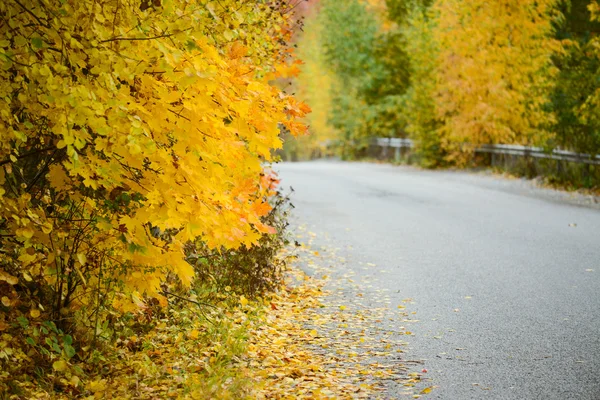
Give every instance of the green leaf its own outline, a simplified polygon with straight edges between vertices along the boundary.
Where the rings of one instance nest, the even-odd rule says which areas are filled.
[[[41,38],[39,37],[33,37],[31,40],[32,45],[34,49],[41,49],[43,46],[43,42]]]
[[[27,343],[32,346],[35,346],[36,344],[35,340],[33,338],[29,337],[27,337],[26,342]]]
[[[58,344],[54,343],[52,345],[52,349],[57,353],[62,353],[62,351],[60,347],[59,348]]]
[[[69,359],[73,357],[76,353],[76,352],[72,345],[66,344],[64,346],[65,353]]]
[[[68,335],[65,335],[63,338],[63,343],[67,344],[68,345],[72,345],[73,341],[73,340],[72,336]]]
[[[17,322],[21,325],[21,327],[25,329],[29,326],[29,322],[28,319],[22,316],[21,316],[17,318]]]
[[[192,40],[188,40],[186,43],[186,48],[191,51],[192,50],[198,50],[199,48],[196,43]]]
[[[75,374],[79,375],[83,375],[84,373],[83,369],[77,365],[74,365],[72,368],[75,373]]]

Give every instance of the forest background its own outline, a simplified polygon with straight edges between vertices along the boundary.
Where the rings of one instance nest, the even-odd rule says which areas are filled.
[[[308,158],[316,154],[337,154],[346,159],[363,158],[373,137],[408,137],[414,141],[414,161],[425,167],[465,166],[474,163],[474,149],[483,144],[516,144],[541,147],[547,150],[562,149],[594,155],[600,152],[600,117],[598,105],[600,98],[599,6],[596,1],[574,0],[513,1],[509,0],[480,1],[428,0],[350,0],[341,2],[322,0],[314,4],[307,18],[304,33],[298,42],[300,58],[304,61],[296,88],[299,97],[311,104],[314,111],[308,118],[312,135],[287,144],[287,158]]]

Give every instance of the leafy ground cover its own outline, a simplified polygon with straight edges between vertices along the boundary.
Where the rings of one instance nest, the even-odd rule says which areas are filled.
[[[339,249],[329,245],[326,239],[300,225],[295,227],[296,239],[301,243],[296,252],[298,269],[294,278],[304,284],[299,287],[309,287],[318,297],[318,304],[302,313],[295,313],[290,319],[299,322],[312,336],[301,345],[308,348],[320,359],[327,376],[336,377],[338,384],[331,388],[324,386],[317,392],[327,397],[372,398],[395,398],[399,397],[418,398],[431,392],[435,387],[427,376],[427,371],[419,360],[408,360],[404,352],[412,334],[410,326],[418,322],[415,312],[411,310],[412,299],[404,299],[401,304],[393,304],[387,291],[374,290],[370,279],[357,276],[353,268],[349,268],[349,263],[354,262],[339,255]],[[380,268],[370,262],[357,267],[372,271]]]
[[[351,283],[356,301],[339,296],[343,287],[347,289],[351,274],[339,270],[342,264],[334,251],[315,250],[310,246],[314,234],[302,229],[298,235],[298,246],[284,248],[277,257],[290,260],[284,283],[262,296],[251,299],[233,291],[217,290],[209,285],[197,286],[192,295],[173,298],[162,314],[154,316],[150,324],[124,325],[113,347],[97,353],[93,363],[66,362],[53,365],[52,372],[40,377],[24,375],[10,383],[13,395],[2,398],[66,399],[71,398],[125,398],[148,399],[165,398],[218,399],[295,398],[387,398],[383,391],[392,383],[402,388],[402,395],[417,398],[433,390],[423,371],[415,372],[415,365],[406,366],[402,358],[405,339],[411,335],[409,328],[402,327],[397,331],[381,332],[377,325],[390,309],[385,296],[375,297],[379,307],[365,307],[360,293],[366,289],[358,283]],[[411,319],[410,298],[397,309],[398,318]],[[17,339],[4,334],[1,343],[5,353]],[[27,359],[26,353],[12,353],[9,357]]]

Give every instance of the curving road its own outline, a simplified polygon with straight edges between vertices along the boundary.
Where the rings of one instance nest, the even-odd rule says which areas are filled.
[[[408,357],[422,360],[436,389],[426,398],[439,399],[600,399],[600,209],[592,200],[550,190],[537,189],[527,182],[471,173],[421,171],[413,168],[361,163],[320,162],[286,163],[277,166],[284,186],[293,186],[296,218],[314,231],[326,235],[349,261],[345,268],[354,269],[357,277],[375,277],[373,292],[388,290],[394,303],[412,297],[419,322],[411,326]],[[365,270],[365,263],[377,264],[377,268]],[[395,397],[394,388],[390,388],[389,397]]]

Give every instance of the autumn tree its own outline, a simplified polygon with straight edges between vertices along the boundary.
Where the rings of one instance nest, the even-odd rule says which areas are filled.
[[[335,77],[330,70],[326,59],[322,40],[323,26],[314,14],[309,14],[309,18],[305,24],[301,35],[297,40],[300,45],[298,49],[298,57],[302,62],[299,68],[299,73],[294,82],[298,98],[311,105],[312,111],[307,117],[307,122],[310,128],[311,134],[300,137],[296,140],[288,140],[284,145],[291,159],[311,157],[313,150],[324,154],[337,138],[339,134],[330,122],[330,111],[333,106],[333,86]]]
[[[335,78],[332,83],[332,108],[330,112],[330,124],[342,134],[342,141],[345,155],[353,158],[355,150],[359,148],[359,142],[365,139],[369,134],[365,122],[367,117],[368,105],[364,98],[365,91],[369,90],[372,78],[376,72],[377,66],[374,61],[372,44],[377,31],[377,24],[372,15],[366,12],[365,5],[357,0],[353,0],[342,3],[328,0],[322,2],[319,17],[323,26],[323,47],[328,65]],[[348,21],[354,22],[349,25]]]
[[[553,13],[554,1],[488,1],[463,2],[451,0],[436,1],[434,6],[437,13],[437,26],[435,37],[439,44],[440,52],[438,67],[438,88],[436,98],[437,113],[444,123],[441,133],[448,146],[455,148],[468,143],[470,147],[485,143],[508,143],[531,144],[543,142],[547,135],[547,130],[554,118],[552,113],[548,111],[548,95],[557,71],[552,62],[551,56],[560,49],[560,43],[550,37]]]
[[[289,37],[286,14],[266,2],[220,0],[195,2],[171,1],[36,2],[11,0],[0,4],[0,125],[0,292],[2,296],[1,331],[18,318],[23,330],[46,319],[62,330],[79,332],[79,339],[111,336],[107,318],[144,309],[149,298],[164,305],[170,287],[189,287],[195,275],[192,265],[185,260],[186,244],[199,240],[210,249],[250,248],[275,230],[260,220],[271,210],[272,180],[262,167],[272,159],[271,150],[281,147],[280,130],[284,128],[296,134],[306,128],[295,120],[309,110],[270,84],[265,77],[273,77],[289,54],[285,44]],[[50,357],[73,357],[71,350]]]
[[[306,65],[305,70],[319,63],[320,73],[301,75],[299,81],[300,90],[315,104],[327,103],[331,106],[318,112],[327,113],[328,130],[333,129],[338,135],[338,143],[344,156],[351,158],[358,156],[364,151],[373,135],[392,137],[402,134],[405,123],[403,115],[397,112],[401,98],[408,86],[407,61],[401,34],[395,22],[388,19],[384,1],[368,1],[353,0],[345,2],[322,1],[310,26],[318,25],[318,38],[311,32],[306,33],[299,39],[299,47]],[[316,81],[326,74],[327,86],[319,86]],[[317,136],[322,128],[313,125],[313,130]]]
[[[441,122],[437,115],[435,96],[437,88],[437,62],[440,52],[438,43],[433,36],[437,25],[435,14],[427,1],[423,4],[414,4],[410,9],[402,26],[406,47],[406,52],[409,58],[410,85],[397,112],[404,114],[407,122],[406,130],[410,138],[414,141],[415,151],[421,164],[425,167],[435,167],[445,164],[446,151],[440,134]]]

